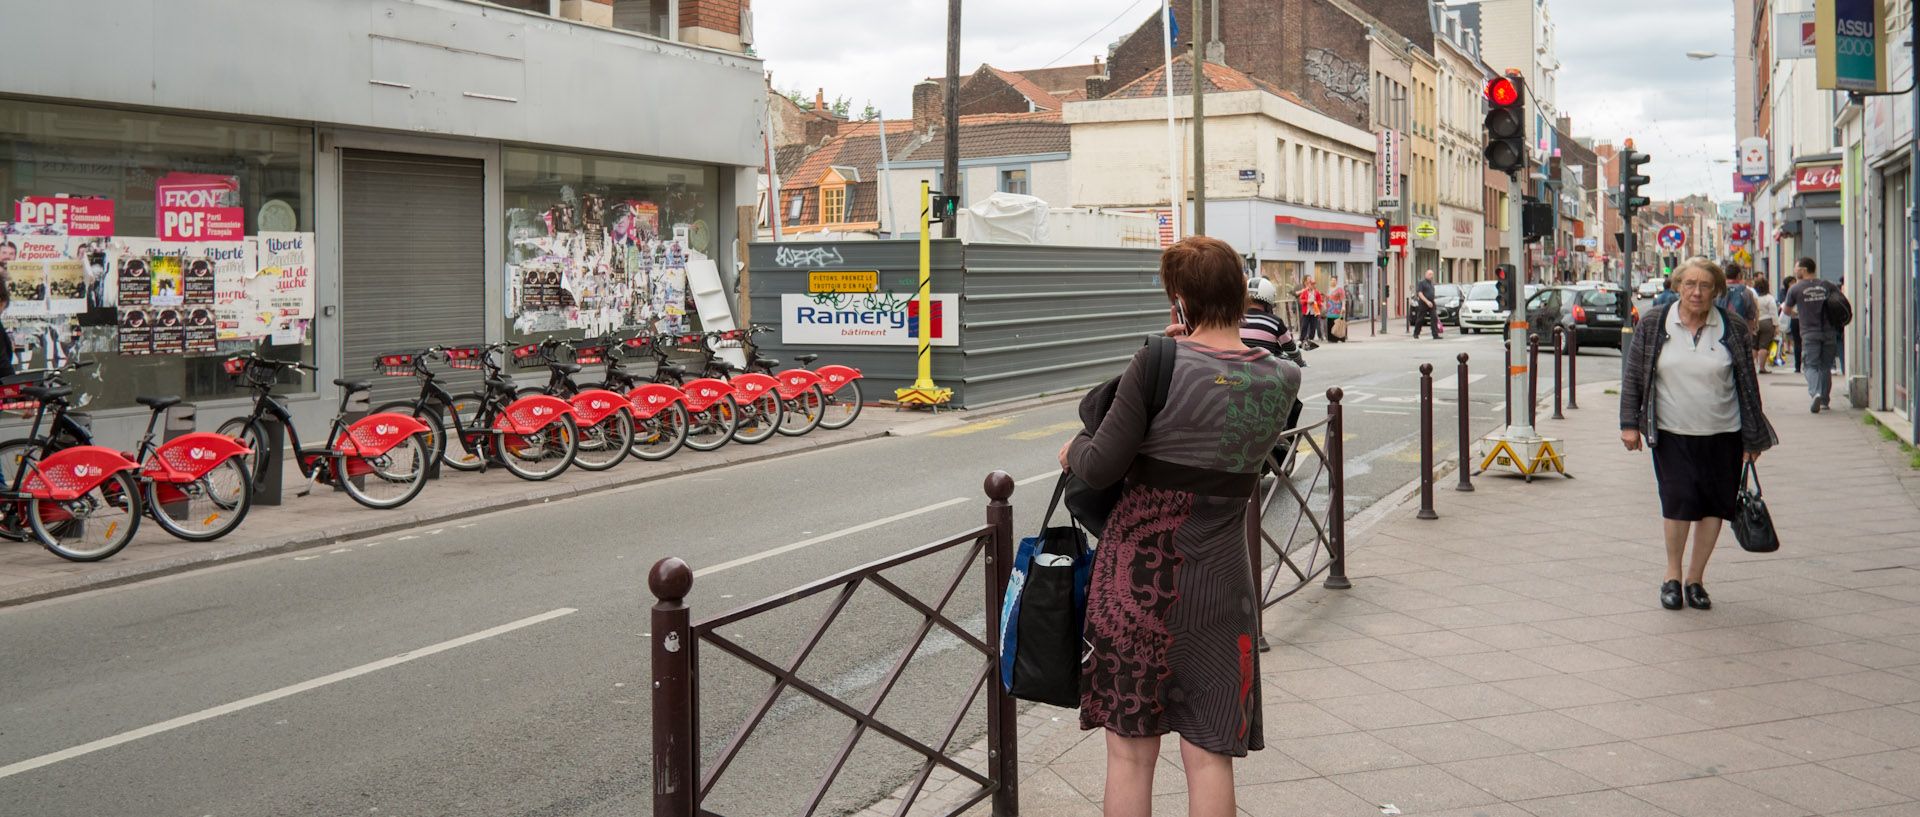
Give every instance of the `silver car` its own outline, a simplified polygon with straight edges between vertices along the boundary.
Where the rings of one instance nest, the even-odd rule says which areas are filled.
[[[1467,287],[1458,313],[1458,324],[1463,332],[1472,333],[1483,331],[1503,331],[1508,320],[1509,312],[1503,308],[1498,299],[1499,287],[1496,281],[1480,281]]]

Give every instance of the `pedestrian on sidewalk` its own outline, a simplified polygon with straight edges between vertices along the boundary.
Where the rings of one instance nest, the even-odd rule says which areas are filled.
[[[1818,277],[1816,261],[1803,257],[1796,262],[1795,272],[1799,279],[1788,292],[1785,299],[1787,312],[1798,320],[1800,340],[1796,369],[1803,372],[1812,401],[1810,411],[1815,414],[1830,406],[1831,379],[1837,332],[1827,321],[1828,300],[1840,298],[1837,286]]]
[[[1651,303],[1651,307],[1659,307],[1672,303],[1678,299],[1678,294],[1674,290],[1673,276],[1669,275],[1664,279],[1662,291],[1655,296]]]
[[[1712,302],[1727,290],[1723,271],[1706,258],[1689,259],[1671,279],[1680,297],[1674,304],[1652,308],[1641,324],[1661,330],[1635,332],[1624,362],[1620,399],[1621,440],[1629,452],[1650,446],[1661,503],[1668,563],[1659,598],[1664,608],[1677,611],[1683,604],[1683,562],[1689,530],[1694,542],[1690,561],[1685,563],[1684,605],[1710,610],[1711,600],[1704,588],[1704,572],[1725,519],[1734,516],[1743,462],[1752,462],[1779,441],[1763,412],[1749,335],[1742,320]]]
[[[1302,341],[1311,350],[1315,341],[1321,337],[1321,322],[1324,311],[1324,296],[1318,290],[1312,280],[1304,281],[1298,296],[1301,319]]]
[[[1430,338],[1441,339],[1441,329],[1436,301],[1435,270],[1429,269],[1424,272],[1423,277],[1416,285],[1416,297],[1420,314],[1414,326],[1413,337],[1417,339],[1423,326],[1430,326]]]
[[[1108,817],[1143,817],[1152,811],[1152,779],[1163,735],[1178,732],[1188,791],[1188,814],[1194,817],[1230,817],[1236,813],[1232,759],[1264,747],[1258,659],[1259,605],[1244,536],[1244,513],[1257,486],[1261,464],[1280,436],[1285,410],[1299,392],[1300,370],[1263,350],[1246,348],[1238,334],[1248,289],[1235,250],[1220,240],[1198,235],[1174,244],[1163,253],[1159,275],[1176,317],[1166,334],[1180,338],[1165,407],[1148,423],[1143,350],[1122,376],[1111,408],[1093,435],[1079,434],[1059,451],[1060,465],[1096,488],[1124,481],[1123,495],[1111,514],[1095,556],[1085,615],[1080,728],[1106,730],[1107,766],[1103,812]]]
[[[1326,317],[1327,321],[1326,336],[1330,342],[1344,342],[1347,338],[1345,325],[1336,326],[1346,319],[1346,293],[1338,278],[1331,279],[1326,297]]]
[[[1753,287],[1757,296],[1757,326],[1754,336],[1754,358],[1759,373],[1770,373],[1769,367],[1772,356],[1771,346],[1779,334],[1777,317],[1779,309],[1777,299],[1771,294],[1771,282],[1765,275],[1756,276]]]

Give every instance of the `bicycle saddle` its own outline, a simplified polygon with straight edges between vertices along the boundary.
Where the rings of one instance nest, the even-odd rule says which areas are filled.
[[[556,370],[565,374],[574,374],[580,372],[582,367],[578,364],[574,363],[552,363],[551,366]]]
[[[660,371],[675,375],[683,375],[687,373],[686,367],[679,364],[667,364],[661,367]]]
[[[810,364],[819,358],[819,354],[805,354],[801,355],[796,355],[794,358],[800,365],[805,366]]]
[[[21,394],[40,402],[48,402],[70,396],[72,392],[71,388],[63,387],[35,386],[26,386],[21,389]]]
[[[753,367],[771,370],[779,365],[780,361],[777,359],[762,357],[756,357],[750,362]]]
[[[364,380],[353,380],[341,378],[332,380],[334,384],[350,391],[356,391],[367,390],[371,388],[371,382]]]
[[[156,410],[162,410],[180,404],[183,400],[178,396],[170,396],[157,397],[141,396],[136,398],[137,403]]]
[[[502,389],[511,391],[515,388],[515,384],[509,380],[501,378],[484,378],[485,385],[498,389]]]

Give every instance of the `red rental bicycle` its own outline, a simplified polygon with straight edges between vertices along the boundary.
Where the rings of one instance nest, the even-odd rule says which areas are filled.
[[[630,454],[644,461],[662,461],[682,448],[689,438],[691,421],[685,393],[665,381],[677,374],[684,375],[684,368],[674,364],[663,364],[649,380],[621,366],[619,359],[646,356],[652,347],[652,337],[642,335],[625,339],[610,337],[600,338],[575,347],[575,362],[581,364],[604,363],[606,367],[601,382],[584,384],[584,388],[602,388],[624,394],[630,405],[635,427]]]
[[[736,342],[745,334],[736,329],[678,336],[680,348],[693,350],[702,356],[702,374],[732,388],[740,409],[740,417],[731,439],[744,444],[757,444],[773,437],[782,425],[787,403],[779,394],[779,382],[769,375],[746,371],[718,359],[718,345],[724,341]]]
[[[773,331],[773,326],[750,325],[747,337],[740,339],[749,359],[749,369],[766,373],[780,380],[783,398],[803,391],[810,386],[819,386],[822,402],[819,412],[818,427],[833,430],[847,427],[859,416],[863,405],[859,381],[863,375],[858,369],[843,365],[829,365],[810,370],[805,367],[819,358],[818,354],[802,354],[794,357],[801,367],[775,372],[780,360],[761,357],[750,336]],[[796,435],[812,429],[788,431],[794,423],[783,423],[782,433]]]
[[[699,451],[713,451],[723,446],[733,437],[741,419],[741,410],[734,388],[725,381],[706,377],[687,380],[685,368],[671,363],[665,339],[676,336],[655,336],[647,346],[658,363],[656,378],[675,384],[684,395],[690,426],[686,447]],[[679,336],[676,340],[697,339],[686,343],[690,346],[704,342],[704,335]]]
[[[517,390],[518,396],[548,395],[567,400],[573,406],[580,432],[580,440],[574,464],[589,471],[603,471],[611,469],[627,457],[634,438],[635,430],[631,404],[625,396],[602,388],[583,388],[573,381],[573,376],[581,371],[582,362],[572,342],[549,338],[537,345],[525,345],[514,350],[515,359],[524,367],[543,364],[549,371],[549,381],[544,387],[528,387]],[[564,348],[574,360],[562,361],[557,355]],[[599,362],[599,357],[589,356],[591,362]]]

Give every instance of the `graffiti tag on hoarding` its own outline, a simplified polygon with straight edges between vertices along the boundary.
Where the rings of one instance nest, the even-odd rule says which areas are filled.
[[[845,263],[838,250],[830,247],[816,247],[804,250],[795,248],[781,247],[775,251],[775,264],[782,267],[820,267],[830,265],[837,265]]]

